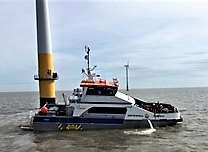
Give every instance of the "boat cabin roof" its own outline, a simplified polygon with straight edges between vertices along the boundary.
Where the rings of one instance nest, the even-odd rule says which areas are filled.
[[[117,83],[105,80],[100,79],[98,80],[82,80],[80,86],[81,87],[96,88],[108,88],[117,89],[118,87]]]

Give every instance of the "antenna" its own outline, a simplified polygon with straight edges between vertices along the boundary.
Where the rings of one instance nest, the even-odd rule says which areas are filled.
[[[98,66],[93,66],[91,69],[90,64],[90,48],[87,46],[85,46],[85,52],[87,53],[84,57],[87,62],[87,64],[86,73],[84,69],[82,69],[82,73],[84,73],[88,78],[88,79],[92,80],[94,76],[91,74],[91,70],[92,71]]]
[[[130,91],[129,90],[128,78],[129,76],[128,77],[129,74],[129,61],[128,64],[124,65],[124,66],[126,70],[126,91]]]
[[[87,46],[85,46],[85,52],[88,54],[84,56],[86,57],[85,58],[87,61],[87,74],[90,75],[90,57],[89,52],[90,54],[90,48]]]

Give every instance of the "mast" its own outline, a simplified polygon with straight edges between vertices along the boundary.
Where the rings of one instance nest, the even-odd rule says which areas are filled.
[[[129,86],[128,81],[129,77],[128,79],[129,75],[128,77],[129,73],[129,63],[125,65],[124,66],[126,70],[126,91],[129,91]]]
[[[86,46],[85,47],[85,51],[87,54],[85,57],[85,58],[87,61],[87,71],[88,77],[91,73],[90,72],[90,53],[89,55],[90,51],[90,48]]]
[[[88,54],[84,56],[84,57],[87,62],[87,69],[86,67],[87,72],[86,73],[84,69],[82,69],[82,73],[83,73],[87,76],[89,80],[93,80],[94,75],[90,72],[93,71],[97,66],[90,67],[90,48],[86,46],[85,47],[85,52]]]
[[[47,0],[36,0],[36,11],[37,31],[37,42],[38,62],[38,75],[35,75],[34,79],[39,81],[40,106],[41,107],[47,103],[51,104],[55,104],[56,98],[55,80],[59,79],[58,78],[57,74],[54,69],[54,62],[52,50],[51,41],[50,24],[49,19],[48,4]]]

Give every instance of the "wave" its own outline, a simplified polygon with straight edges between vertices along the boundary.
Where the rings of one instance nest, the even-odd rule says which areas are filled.
[[[155,127],[154,129],[153,126],[150,120],[149,119],[147,120],[149,124],[150,129],[149,127],[149,129],[141,130],[136,129],[135,131],[124,131],[124,134],[131,135],[149,135],[156,131]]]

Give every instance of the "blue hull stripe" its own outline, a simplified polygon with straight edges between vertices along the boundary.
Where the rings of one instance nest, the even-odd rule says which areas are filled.
[[[93,118],[69,118],[65,117],[67,118],[61,117],[62,118],[58,117],[34,117],[33,123],[34,122],[50,122],[65,123],[93,123],[108,124],[122,124],[124,120],[125,119],[109,119]]]

